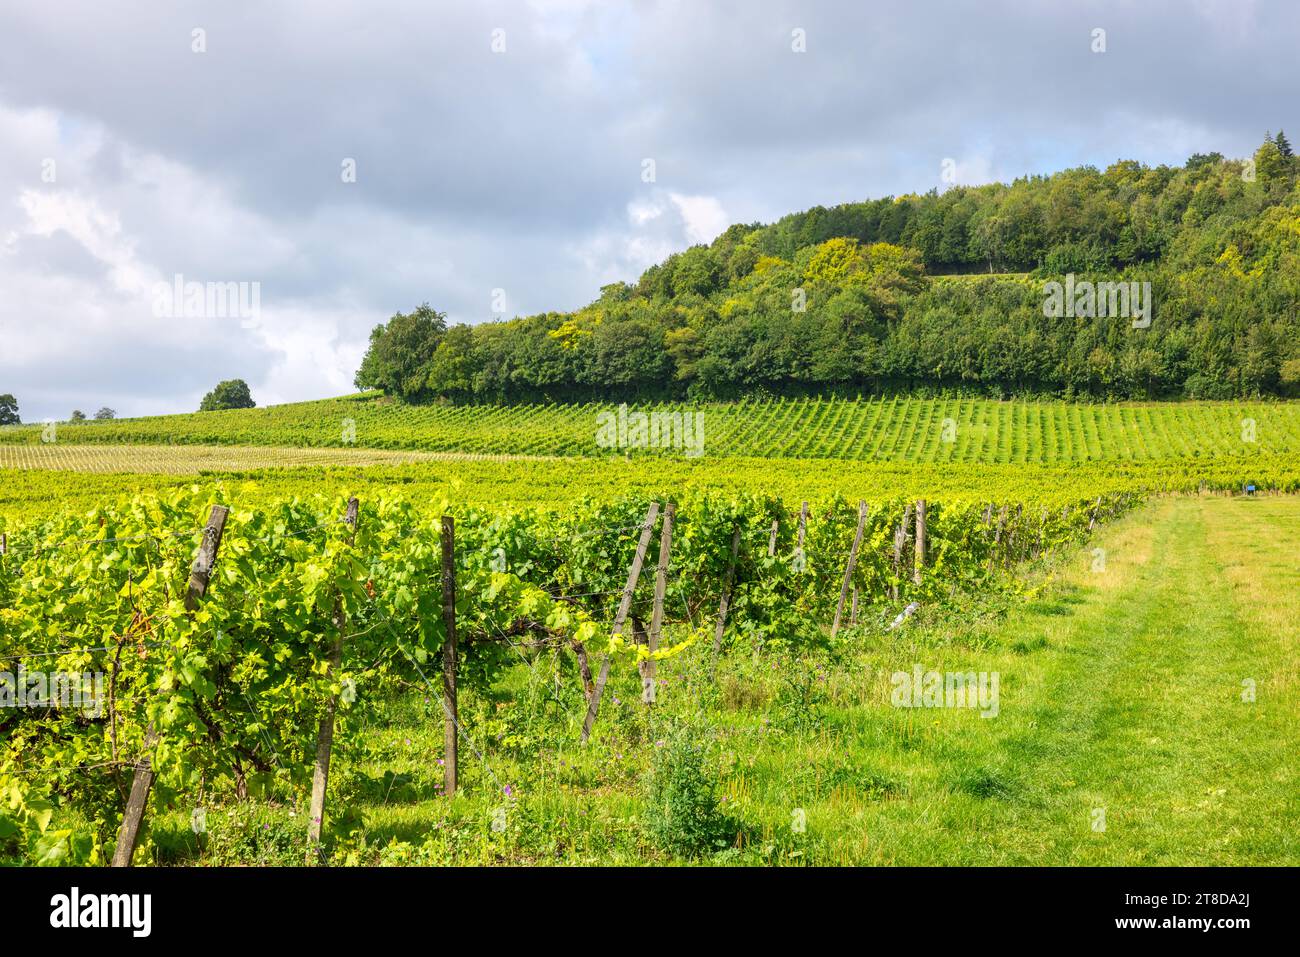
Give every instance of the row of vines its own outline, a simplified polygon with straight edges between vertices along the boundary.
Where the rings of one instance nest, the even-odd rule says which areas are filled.
[[[612,447],[597,440],[603,417],[620,412],[617,404],[409,405],[373,394],[255,409],[56,425],[57,441],[76,445],[97,443],[196,444],[397,449],[469,453],[567,456],[648,455],[679,456],[696,441],[703,455],[931,463],[989,463],[1168,462],[1196,458],[1250,459],[1260,453],[1290,455],[1300,449],[1300,405],[1294,403],[1222,402],[1087,404],[1047,401],[999,401],[973,398],[767,399],[691,404],[645,404],[622,410],[620,440]],[[691,433],[653,447],[637,433],[637,416],[677,416],[674,427]],[[0,427],[0,444],[40,445],[51,442],[49,425]]]
[[[110,855],[138,761],[148,755],[155,775],[152,802],[166,808],[218,793],[244,797],[274,787],[302,793],[310,782],[317,732],[325,708],[338,704],[335,746],[345,752],[366,714],[399,676],[432,674],[446,638],[441,609],[441,516],[454,514],[459,683],[489,689],[509,667],[546,655],[564,664],[556,685],[579,706],[592,695],[587,666],[609,657],[613,669],[633,669],[652,654],[642,642],[653,599],[653,575],[644,575],[628,599],[623,594],[648,504],[645,498],[582,502],[563,511],[479,509],[392,496],[363,500],[355,529],[342,521],[347,499],[275,499],[245,504],[220,485],[117,501],[83,513],[0,529],[0,858],[50,863],[102,863]],[[1085,538],[1094,523],[1130,507],[1135,497],[1117,492],[1052,506],[928,502],[923,553],[918,561],[913,503],[896,500],[862,506],[839,498],[802,507],[772,498],[701,493],[677,499],[659,658],[670,658],[696,643],[711,642],[724,591],[731,604],[722,649],[739,644],[755,652],[831,642],[830,624],[846,590],[852,589],[855,622],[887,620],[909,603],[943,602],[959,591],[1013,585],[1015,562]],[[195,611],[185,608],[186,585],[207,514],[215,504],[231,508],[207,593]],[[620,635],[610,626],[625,599],[630,613]],[[331,665],[331,650],[346,633],[342,663]],[[847,557],[859,539],[851,580],[845,584]],[[86,691],[71,705],[54,692]]]

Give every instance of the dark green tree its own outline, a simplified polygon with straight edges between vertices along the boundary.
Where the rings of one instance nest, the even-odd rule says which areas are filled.
[[[249,387],[243,379],[235,379],[221,382],[203,398],[199,410],[201,412],[236,409],[246,409],[255,407],[255,403],[251,395]]]
[[[12,394],[2,394],[0,397],[0,425],[22,424],[19,415],[19,409],[17,401]]]
[[[356,386],[361,389],[382,389],[387,393],[407,399],[419,398],[428,394],[433,357],[446,332],[446,315],[431,309],[426,302],[408,314],[396,313],[387,324],[375,327],[371,334],[370,345],[355,379]]]

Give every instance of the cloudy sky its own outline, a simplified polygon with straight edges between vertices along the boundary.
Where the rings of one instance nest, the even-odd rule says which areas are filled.
[[[943,160],[954,161],[958,183],[976,183],[1125,158],[1180,164],[1194,151],[1249,155],[1267,130],[1296,127],[1300,6],[1292,0],[979,0],[746,0],[494,2],[279,0],[0,2],[0,391],[17,395],[25,422],[112,406],[121,416],[191,410],[218,379],[246,378],[259,405],[348,393],[372,325],[425,301],[461,322],[581,306],[603,283],[633,279],[647,266],[736,222],[767,221],[806,207],[942,187]],[[257,308],[187,312],[157,292],[179,276],[194,283],[257,283]]]

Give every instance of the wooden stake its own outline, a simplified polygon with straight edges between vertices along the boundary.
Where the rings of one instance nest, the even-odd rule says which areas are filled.
[[[612,635],[616,637],[620,634],[631,607],[634,592],[638,581],[645,555],[659,509],[659,504],[653,501],[647,512],[634,558],[612,630]],[[612,657],[607,653],[603,657],[601,666],[589,703],[582,730],[581,741],[585,744],[589,739],[592,727],[597,716],[601,697],[608,678]]]
[[[712,668],[716,670],[716,663],[720,653],[732,590],[734,585],[735,570],[741,534],[738,524],[733,533],[730,551],[730,558],[720,602],[718,619],[715,629],[715,638],[713,648],[713,659]]]
[[[916,506],[915,531],[915,552],[913,578],[914,584],[921,585],[922,573],[926,559],[926,500],[917,500]]]
[[[845,604],[847,600],[856,563],[857,554],[864,532],[867,510],[865,501],[860,500],[857,525],[836,610],[832,627],[831,636],[835,636],[839,629]]]
[[[779,520],[774,519],[772,524],[767,553],[769,558],[775,556],[779,525]]]
[[[320,837],[323,826],[338,695],[332,695],[326,700],[324,713],[319,726],[311,796],[308,832],[308,864],[316,863],[320,857]],[[335,634],[328,661],[328,676],[333,677],[341,666],[344,636],[347,624],[346,613],[343,609],[341,597],[336,595],[333,611]],[[347,541],[350,546],[354,541],[359,509],[358,499],[354,497],[349,500],[344,521],[349,527]]]
[[[660,548],[655,585],[653,609],[651,624],[647,637],[647,647],[652,656],[658,649],[664,614],[667,569],[670,558],[675,505],[670,501],[665,507],[660,536]],[[656,701],[656,683],[657,661],[651,656],[641,663],[642,689],[642,702],[648,706]]]
[[[444,769],[444,793],[448,798],[454,795],[458,785],[458,711],[457,680],[457,627],[455,605],[456,583],[455,568],[454,517],[444,514],[441,529],[442,575],[442,607],[445,635],[443,650]]]
[[[150,758],[145,754],[137,763],[111,864],[114,867],[130,867],[154,779]],[[214,506],[203,532],[203,539],[191,569],[185,603],[186,610],[192,615],[198,610],[200,599],[205,595],[229,513],[226,507]],[[157,743],[159,736],[154,727],[150,725],[143,744],[147,752]]]
[[[801,554],[804,547],[806,532],[806,526],[809,509],[809,503],[806,501],[802,501],[797,528],[797,546]]]
[[[910,523],[911,505],[907,504],[904,509],[903,517],[895,532],[893,562],[893,576],[894,580],[891,584],[891,597],[896,601],[899,597],[900,590],[899,583],[902,572],[902,560],[903,552],[908,536],[908,527]]]
[[[578,662],[580,675],[583,683],[584,699],[589,702],[594,690],[593,678],[590,670],[587,652],[585,647],[580,641],[572,640],[571,645]]]

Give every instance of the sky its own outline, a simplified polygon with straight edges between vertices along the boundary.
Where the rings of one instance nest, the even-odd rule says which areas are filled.
[[[244,378],[259,405],[347,394],[374,325],[423,303],[469,323],[583,306],[612,280],[634,281],[646,267],[737,222],[769,221],[801,209],[1131,159],[1180,165],[1195,151],[1247,157],[1268,131],[1299,126],[1300,5],[1291,0],[899,0],[750,0],[494,2],[271,0],[0,2],[0,393],[14,393],[27,423],[110,407],[122,416],[193,410],[218,380]]]

